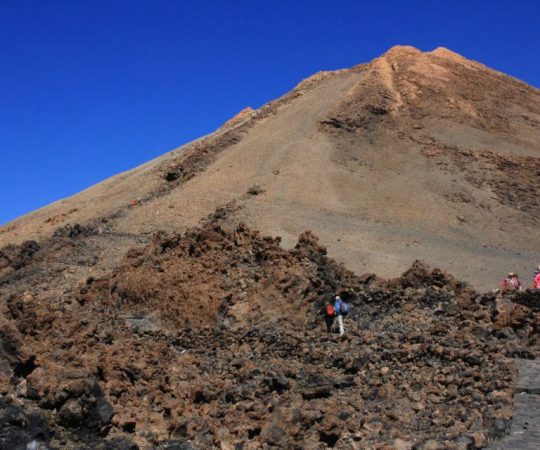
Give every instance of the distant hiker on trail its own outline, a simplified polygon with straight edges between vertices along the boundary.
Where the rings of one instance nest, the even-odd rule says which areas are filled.
[[[540,264],[537,268],[537,269],[533,274],[533,280],[532,289],[539,290],[540,290]]]
[[[324,316],[324,319],[326,324],[327,332],[330,333],[333,331],[333,326],[336,315],[337,317],[336,311],[334,306],[335,302],[335,296],[331,301],[327,302],[323,308],[322,312]]]
[[[339,334],[342,335],[344,334],[343,317],[342,311],[343,307],[343,302],[339,295],[336,295],[335,299],[334,300],[334,309],[335,307],[337,317],[339,330]]]
[[[507,277],[505,278],[501,284],[501,288],[503,291],[512,290],[516,290],[521,291],[521,284],[517,273],[511,272],[509,272]]]
[[[327,332],[332,332],[334,321],[337,316],[337,320],[339,328],[339,334],[342,335],[344,334],[343,316],[347,315],[351,309],[351,305],[344,302],[339,295],[335,295],[330,302],[329,302],[324,306],[323,311],[324,316],[327,329]]]

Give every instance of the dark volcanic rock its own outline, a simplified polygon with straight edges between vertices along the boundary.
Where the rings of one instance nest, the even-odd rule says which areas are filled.
[[[13,322],[7,320],[0,316],[0,377],[3,376],[9,378],[13,375],[18,376],[25,376],[32,372],[35,366],[35,356],[29,348],[23,343],[23,338]]]
[[[51,435],[51,431],[39,409],[28,410],[0,396],[0,449],[25,450],[31,449],[42,450],[49,448],[48,443]]]
[[[371,275],[359,277],[330,259],[312,232],[302,234],[294,250],[282,250],[279,238],[264,237],[241,224],[230,224],[226,208],[183,236],[158,234],[145,248],[133,249],[112,272],[86,281],[75,293],[54,304],[28,300],[13,292],[4,306],[7,319],[2,322],[1,350],[5,356],[3,392],[22,401],[3,421],[10,426],[5,443],[17,435],[33,440],[39,433],[26,425],[29,405],[41,414],[43,429],[56,432],[43,431],[41,441],[68,448],[202,448],[369,448],[383,444],[400,448],[467,448],[484,445],[507,430],[512,413],[512,391],[516,371],[506,355],[536,352],[539,326],[536,306],[540,293],[480,295],[446,273],[417,262],[402,278],[386,282]],[[326,333],[320,311],[325,301],[336,291],[355,306],[345,321],[346,337]],[[63,237],[57,251],[63,252],[66,245],[84,245],[84,238]]]

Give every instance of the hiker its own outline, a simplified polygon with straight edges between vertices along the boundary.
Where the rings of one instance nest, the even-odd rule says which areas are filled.
[[[539,290],[540,290],[540,264],[537,268],[537,269],[533,274],[533,280],[532,289]]]
[[[335,295],[330,302],[329,302],[324,306],[323,311],[327,328],[327,332],[333,332],[333,325],[336,318],[338,323],[339,330],[339,334],[342,335],[344,334],[344,330],[343,317],[349,314],[352,308],[351,304],[344,302],[339,295]]]
[[[505,278],[501,284],[501,288],[503,291],[510,290],[516,290],[521,291],[521,284],[517,273],[511,272],[509,272],[507,277]]]
[[[336,312],[339,330],[339,334],[342,335],[344,334],[343,317],[343,316],[342,312],[344,303],[339,295],[336,295],[334,301],[334,307]]]
[[[328,334],[329,333],[331,333],[333,329],[333,326],[336,315],[337,316],[334,304],[335,304],[335,297],[329,302],[327,302],[323,308],[322,312],[324,316],[325,321]]]

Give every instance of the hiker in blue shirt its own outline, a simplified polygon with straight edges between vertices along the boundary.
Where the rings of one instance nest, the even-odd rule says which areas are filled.
[[[339,334],[342,335],[344,334],[343,317],[343,307],[344,303],[339,295],[336,295],[336,296],[334,300],[334,306],[336,313],[339,329]]]

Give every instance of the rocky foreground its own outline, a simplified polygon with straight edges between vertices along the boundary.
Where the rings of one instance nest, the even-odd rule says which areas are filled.
[[[281,249],[279,238],[264,237],[231,219],[226,208],[183,236],[159,234],[148,244],[131,250],[119,265],[100,278],[90,277],[79,287],[48,297],[46,276],[59,258],[70,264],[91,265],[94,258],[88,244],[97,231],[91,227],[70,227],[44,243],[29,242],[0,250],[0,449],[52,448],[103,449],[217,449],[296,448],[458,449],[481,448],[508,432],[513,412],[513,389],[516,373],[512,357],[533,358],[538,349],[540,293],[528,292],[504,296],[500,293],[480,294],[447,274],[417,262],[400,279],[384,280],[372,275],[357,276],[326,256],[326,251],[311,232],[302,233],[294,250]],[[326,333],[319,310],[335,291],[354,305],[353,314],[345,319],[346,337]]]

